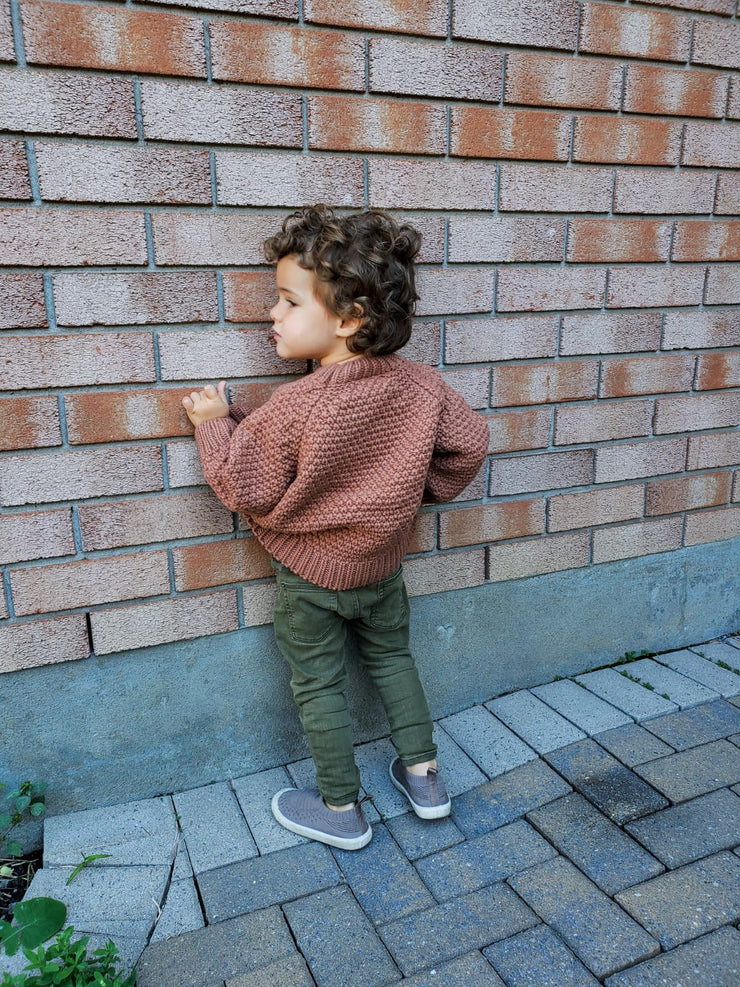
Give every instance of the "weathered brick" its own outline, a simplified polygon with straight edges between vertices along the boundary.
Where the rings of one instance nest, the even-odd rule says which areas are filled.
[[[209,272],[109,273],[70,272],[53,275],[53,281],[57,318],[60,325],[74,326],[192,322],[218,320],[218,311],[215,274]]]
[[[637,0],[637,2],[645,3],[649,3],[653,5],[673,7],[689,10],[723,14],[729,16],[733,14],[735,0]]]
[[[308,97],[308,135],[309,147],[327,150],[443,154],[446,146],[446,114],[443,105],[419,102],[379,99],[355,98],[322,94]]]
[[[17,140],[0,140],[0,198],[7,199],[30,200],[32,196],[25,145],[23,141]]]
[[[558,495],[550,497],[548,511],[548,531],[553,532],[639,518],[643,516],[644,488],[642,483],[597,489],[578,493]]]
[[[575,355],[591,353],[611,353],[653,350],[658,349],[660,337],[661,314],[656,312],[633,313],[610,312],[595,314],[567,314],[563,316],[560,345],[560,355]]]
[[[689,17],[672,13],[642,10],[635,7],[626,8],[604,3],[588,3],[583,9],[581,24],[579,51],[661,60],[684,62],[689,58],[692,22]]]
[[[593,562],[598,563],[659,553],[673,551],[681,547],[682,531],[682,517],[672,517],[654,521],[647,521],[596,529],[593,536]]]
[[[205,43],[203,23],[200,18],[175,13],[118,7],[96,7],[93,16],[88,5],[79,3],[46,2],[42,0],[28,0],[23,4],[22,13],[25,52],[29,63],[49,64],[145,73],[206,77]]]
[[[418,315],[476,312],[490,312],[493,308],[493,273],[491,269],[457,268],[446,268],[437,270],[427,269],[419,271],[416,277],[416,289],[420,297],[415,309]]]
[[[691,57],[692,62],[700,64],[712,65],[730,68],[740,68],[740,26],[735,22],[720,21],[713,18],[698,18],[695,23],[693,46]]]
[[[315,201],[329,202],[338,206],[362,206],[364,191],[363,161],[359,158],[332,156],[309,157],[301,154],[222,151],[215,154],[218,203],[227,205],[296,206]]]
[[[415,2],[396,2],[388,4],[378,0],[305,0],[304,15],[307,21],[312,22],[434,36],[445,36],[447,29],[447,5],[445,0],[419,0]]]
[[[192,429],[181,403],[182,398],[189,390],[162,390],[150,389],[75,393],[65,395],[65,407],[70,444],[83,444],[192,434]]]
[[[706,123],[688,122],[685,126],[685,132],[681,164],[702,167],[740,168],[740,135],[738,126],[730,123]]]
[[[481,368],[469,368],[443,371],[442,375],[445,382],[464,397],[467,403],[474,409],[483,409],[488,407],[489,400],[490,370],[486,367]]]
[[[0,7],[0,61],[15,61],[15,53],[9,0],[4,0]]]
[[[40,613],[161,594],[169,592],[169,573],[166,551],[154,551],[128,555],[123,555],[14,570],[9,573],[16,614],[23,615]]]
[[[564,445],[597,442],[650,435],[653,412],[653,402],[649,400],[637,401],[601,402],[579,406],[560,407],[556,409],[554,445]]]
[[[725,433],[691,436],[689,440],[687,463],[686,468],[690,470],[706,469],[722,466],[733,466],[740,461],[740,433]]]
[[[607,307],[653,307],[691,305],[697,305],[701,302],[704,283],[705,271],[704,267],[668,267],[661,265],[640,267],[622,267],[610,269],[607,302]]]
[[[497,289],[497,311],[534,311],[568,309],[600,308],[603,303],[606,280],[606,270],[588,267],[574,268],[563,267],[553,268],[517,268],[503,268],[498,272]]]
[[[420,556],[404,562],[404,575],[409,594],[415,596],[471,587],[485,584],[485,549],[476,549],[461,552],[438,554],[430,556]]]
[[[690,390],[694,371],[694,359],[692,355],[677,354],[651,357],[640,357],[603,360],[600,397],[621,397],[629,395],[647,394]]]
[[[740,211],[740,175],[736,172],[726,172],[718,175],[716,195],[715,214],[720,215],[737,215]]]
[[[554,356],[557,348],[557,318],[550,316],[522,316],[514,318],[451,320],[446,323],[445,342],[445,361],[449,363],[484,362]]]
[[[273,575],[269,554],[254,537],[249,537],[187,546],[173,549],[175,586],[178,591],[201,589],[231,583],[238,583],[248,580],[263,578]]]
[[[249,14],[262,15],[278,19],[297,20],[299,11],[299,0],[152,0],[152,2],[170,5],[200,8],[219,11],[227,11],[242,14]]]
[[[656,434],[682,432],[734,426],[740,424],[740,392],[722,392],[714,394],[693,395],[686,397],[660,398],[656,399],[656,411],[654,429]]]
[[[4,129],[19,132],[89,136],[105,136],[135,139],[137,135],[133,83],[130,79],[28,69],[0,71],[0,114]]]
[[[369,41],[370,92],[396,93],[458,99],[470,99],[484,101],[498,101],[501,95],[501,79],[503,60],[501,53],[484,47],[460,44],[453,45],[377,37]]]
[[[463,37],[506,44],[574,50],[576,45],[578,12],[576,0],[552,0],[548,5],[546,17],[538,6],[529,4],[526,0],[513,0],[503,5],[483,6],[476,0],[458,0],[453,9],[453,37]]]
[[[728,82],[727,77],[719,73],[690,71],[683,69],[671,69],[661,66],[643,65],[631,63],[627,65],[625,81],[624,110],[628,112],[649,114],[706,117],[722,117],[726,103]]]
[[[32,266],[105,265],[111,264],[130,265],[145,264],[147,259],[144,214],[132,211],[59,209],[17,209],[0,209],[0,220],[4,233],[0,246],[0,264]]]
[[[740,303],[740,264],[728,264],[720,266],[710,266],[708,270],[705,303],[709,305],[734,304]]]
[[[274,272],[244,271],[242,272],[224,272],[223,278],[225,317],[228,322],[260,322],[269,321],[269,312],[277,300]]]
[[[35,511],[4,515],[0,520],[0,564],[4,564],[75,554],[71,512],[68,508],[61,510]]]
[[[576,117],[573,156],[576,161],[629,164],[678,165],[680,151],[682,124],[677,122],[653,119],[647,120],[634,117],[616,117],[612,115],[592,115]]]
[[[740,506],[731,506],[719,510],[691,512],[686,515],[686,527],[684,541],[685,545],[692,545],[740,537]]]
[[[258,264],[264,263],[262,243],[266,237],[275,233],[280,226],[274,215],[257,214],[240,211],[225,213],[200,213],[162,212],[153,214],[152,219],[155,259],[158,265],[187,265],[210,266]]]
[[[512,262],[555,261],[562,259],[564,238],[564,221],[555,217],[485,217],[452,215],[449,224],[449,262]]]
[[[0,273],[0,330],[9,329],[46,327],[48,323],[46,318],[43,280],[40,273]]]
[[[592,483],[592,475],[593,451],[583,450],[498,458],[491,461],[489,495],[496,496],[523,493],[585,485]]]
[[[643,477],[649,477],[683,471],[686,460],[686,438],[658,439],[640,442],[619,444],[611,447],[600,447],[596,452],[595,483],[603,483]]]
[[[576,568],[587,565],[589,561],[589,532],[578,532],[573,534],[549,536],[513,542],[507,544],[491,546],[487,549],[489,561],[489,580],[493,582],[524,578],[540,574]]]
[[[537,408],[518,412],[499,413],[489,416],[488,421],[490,433],[489,452],[498,453],[521,451],[540,448],[545,448],[549,445],[552,413],[549,408]]]
[[[564,361],[533,364],[517,364],[494,367],[492,375],[491,406],[501,407],[591,399],[596,397],[599,370],[597,361]]]
[[[681,349],[708,348],[740,345],[740,325],[733,310],[725,310],[689,312],[666,312],[663,335],[663,349]]]
[[[707,390],[734,387],[740,387],[740,352],[703,354],[698,357],[697,364],[697,374],[695,386],[696,390]]]
[[[214,79],[258,83],[262,85],[283,85],[324,89],[363,90],[365,86],[365,42],[359,34],[289,27],[273,24],[220,19],[210,22],[209,30]]]
[[[421,214],[410,218],[411,225],[422,235],[422,241],[419,253],[416,259],[417,263],[435,263],[442,264],[445,258],[446,228],[445,217],[431,214]],[[399,216],[399,220],[407,217]]]
[[[680,477],[654,481],[647,484],[646,515],[651,516],[673,513],[697,508],[718,506],[727,503],[730,497],[732,481],[732,473],[728,471],[705,474],[692,477]]]
[[[23,397],[0,398],[0,451],[54,446],[62,444],[58,404],[56,396]]]
[[[734,119],[740,119],[740,82],[737,76],[733,76],[730,82],[730,86],[729,97],[727,107],[727,117]]]
[[[568,262],[654,262],[668,260],[670,248],[672,222],[668,221],[629,219],[595,219],[575,218],[569,222],[567,256]]]
[[[514,51],[507,54],[505,82],[505,102],[545,106],[556,106],[619,110],[622,85],[622,68],[619,63],[595,59],[542,55],[526,52]]]
[[[734,476],[732,499],[732,503],[740,503],[740,470],[736,470]]]
[[[53,618],[0,625],[0,672],[9,672],[61,662],[84,659],[90,654],[85,615],[79,614]]]
[[[202,472],[197,445],[192,441],[176,441],[165,444],[167,463],[167,478],[169,487],[174,488],[186,487],[207,484]]]
[[[437,547],[437,514],[424,512],[417,515],[411,542],[408,550],[409,554],[414,554],[431,551]]]
[[[456,155],[485,158],[516,158],[566,161],[569,155],[571,123],[568,115],[551,111],[521,110],[468,106],[452,107],[451,126],[451,153]]]
[[[505,164],[501,166],[500,208],[505,211],[560,212],[607,212],[611,208],[612,192],[612,169],[593,167],[568,168],[561,165],[539,165]]]
[[[459,161],[428,161],[408,159],[370,159],[368,163],[370,205],[374,207],[397,209],[453,209],[494,210],[495,204],[496,164]]]
[[[265,329],[242,329],[238,330],[217,330],[173,331],[160,333],[159,344],[161,363],[161,376],[163,380],[205,380],[224,377],[259,376],[295,372],[299,369],[305,369],[305,363],[284,361],[277,356],[273,343]]]
[[[727,261],[740,260],[740,221],[728,221],[680,220],[676,222],[672,253],[672,259],[678,261]]]
[[[0,389],[32,389],[57,386],[81,386],[89,384],[128,382],[147,382],[156,380],[153,343],[150,335],[129,333],[0,337]]]
[[[642,169],[636,168],[617,171],[616,175],[614,212],[619,213],[673,214],[680,213],[712,213],[716,180],[713,174],[697,171]]]
[[[448,548],[517,538],[544,533],[545,515],[545,501],[541,498],[510,501],[497,504],[470,508],[444,511],[440,513],[440,548]]]

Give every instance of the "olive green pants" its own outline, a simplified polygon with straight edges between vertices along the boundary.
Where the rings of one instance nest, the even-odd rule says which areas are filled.
[[[352,727],[346,701],[347,672],[344,653],[347,625],[352,626],[362,661],[377,688],[389,721],[392,740],[403,763],[409,765],[433,759],[437,751],[432,739],[432,719],[409,647],[409,605],[401,568],[383,580],[355,589],[339,591],[324,589],[307,581],[273,559],[279,586],[274,621],[277,644],[292,670],[291,687],[314,760],[318,788],[325,800],[335,805],[347,805],[358,798],[360,779],[353,753]]]

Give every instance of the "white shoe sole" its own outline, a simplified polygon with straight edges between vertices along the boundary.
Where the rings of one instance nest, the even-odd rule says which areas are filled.
[[[443,818],[447,817],[451,811],[451,800],[448,798],[447,802],[441,805],[432,807],[420,805],[413,800],[406,788],[399,783],[392,771],[392,765],[396,762],[392,762],[388,769],[390,778],[395,788],[405,796],[411,805],[416,815],[420,818],[427,820]]]
[[[368,844],[372,838],[372,827],[368,824],[368,830],[359,837],[351,838],[340,837],[299,824],[285,816],[278,807],[278,800],[284,792],[294,790],[287,788],[276,793],[273,797],[271,803],[271,809],[274,817],[278,823],[286,829],[298,835],[344,850],[359,850]]]

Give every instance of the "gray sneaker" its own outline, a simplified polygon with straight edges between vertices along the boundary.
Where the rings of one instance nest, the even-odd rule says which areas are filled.
[[[434,819],[446,817],[451,812],[451,802],[443,780],[436,769],[430,768],[425,776],[415,776],[408,772],[397,756],[392,762],[389,768],[390,777],[395,787],[405,795],[411,804],[416,815],[423,819]]]
[[[336,811],[328,808],[318,790],[283,789],[274,795],[271,805],[273,815],[280,825],[294,833],[345,850],[358,850],[368,844],[372,837],[372,829],[366,820],[359,802],[348,810]]]

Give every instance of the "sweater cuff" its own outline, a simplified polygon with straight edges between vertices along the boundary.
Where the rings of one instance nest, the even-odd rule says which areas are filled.
[[[249,415],[249,410],[241,406],[233,405],[229,405],[229,415],[237,424]]]
[[[201,455],[220,452],[224,445],[228,445],[237,424],[231,417],[208,420],[198,425],[195,430],[195,438]]]

